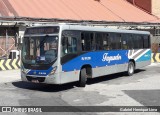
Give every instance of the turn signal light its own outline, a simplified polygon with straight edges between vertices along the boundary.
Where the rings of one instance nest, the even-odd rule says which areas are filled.
[[[52,70],[50,74],[51,75],[52,75],[56,72],[57,68],[57,66],[55,66]]]

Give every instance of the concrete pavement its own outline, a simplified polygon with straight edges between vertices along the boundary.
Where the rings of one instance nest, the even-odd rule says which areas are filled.
[[[10,82],[17,81],[21,79],[20,76],[20,69],[16,69],[18,70],[12,70],[0,71],[0,83],[5,83]]]
[[[49,106],[159,106],[160,102],[159,97],[160,99],[160,63],[154,63],[149,66],[137,71],[133,76],[129,77],[125,76],[122,74],[117,74],[109,75],[99,78],[93,79],[88,81],[85,88],[80,88],[75,86],[75,84],[61,85],[63,86],[53,85],[49,85],[37,84],[21,82],[20,77],[20,70],[0,71],[0,97],[2,97],[0,100],[0,105],[11,106]],[[160,113],[156,112],[148,113],[149,112],[143,113],[144,112],[135,113],[120,112],[116,113],[99,113],[105,115],[111,115],[109,114],[116,115],[114,114],[121,115],[144,115],[142,114],[156,115],[160,114]],[[73,113],[79,115],[83,115],[84,113],[81,114],[77,113]],[[95,114],[94,112],[89,115]],[[70,115],[71,113],[67,114]]]

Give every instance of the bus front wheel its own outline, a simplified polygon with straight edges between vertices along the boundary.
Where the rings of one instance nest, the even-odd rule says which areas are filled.
[[[128,76],[132,76],[134,74],[135,66],[133,62],[131,60],[128,64],[128,73],[127,71]]]
[[[87,79],[86,69],[84,67],[83,70],[82,68],[80,72],[79,83],[79,87],[85,87]]]

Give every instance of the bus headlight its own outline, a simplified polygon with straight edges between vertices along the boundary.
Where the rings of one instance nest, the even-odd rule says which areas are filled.
[[[24,68],[23,64],[21,64],[21,71],[23,74],[27,74],[26,71],[27,73],[27,69]]]
[[[52,75],[56,72],[57,68],[57,66],[55,66],[52,70],[50,74],[51,75]]]
[[[23,68],[22,70],[21,70],[23,74],[26,74],[31,70]]]

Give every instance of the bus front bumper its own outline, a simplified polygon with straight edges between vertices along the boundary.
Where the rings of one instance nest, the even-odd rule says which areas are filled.
[[[29,76],[26,74],[22,72],[21,73],[21,80],[23,81],[37,83],[53,84],[60,84],[58,77],[59,76],[55,73],[54,75],[42,76]]]

